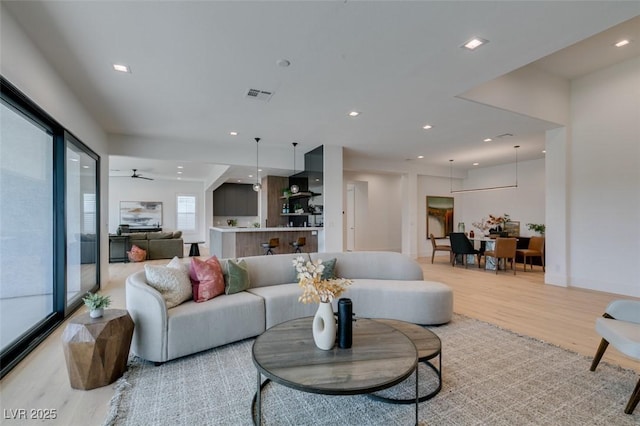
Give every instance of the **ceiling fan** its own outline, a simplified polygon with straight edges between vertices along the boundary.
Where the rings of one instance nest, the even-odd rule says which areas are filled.
[[[131,178],[145,179],[148,180],[155,180],[152,178],[145,177],[141,175],[136,173],[137,171],[137,169],[132,169],[133,171],[133,175],[132,173]]]

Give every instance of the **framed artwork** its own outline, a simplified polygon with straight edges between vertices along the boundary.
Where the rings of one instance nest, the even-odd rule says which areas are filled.
[[[427,213],[426,222],[426,237],[428,238],[431,233],[437,238],[443,238],[449,235],[453,230],[454,208],[454,197],[434,196],[426,196],[426,209]]]
[[[148,201],[120,201],[120,225],[128,225],[133,228],[138,227],[158,227],[162,226],[162,202]]]
[[[520,235],[520,222],[518,221],[510,221],[503,224],[503,228],[504,232],[507,232],[509,237],[519,237]]]

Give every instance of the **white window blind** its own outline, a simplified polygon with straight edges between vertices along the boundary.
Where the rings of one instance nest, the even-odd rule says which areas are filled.
[[[196,197],[193,195],[177,195],[177,216],[176,214],[177,221],[176,228],[184,232],[187,231],[196,231],[197,216],[196,211]]]
[[[96,233],[96,198],[95,194],[89,193],[85,193],[83,196],[83,233],[94,234]]]

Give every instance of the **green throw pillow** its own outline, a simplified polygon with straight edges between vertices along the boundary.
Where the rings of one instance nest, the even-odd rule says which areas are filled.
[[[328,260],[323,260],[322,264],[324,267],[323,274],[322,272],[321,279],[324,280],[332,279],[336,278],[335,271],[335,267],[337,259],[333,258]]]
[[[250,287],[249,274],[246,262],[242,260],[238,262],[230,259],[227,263],[228,267],[228,283],[224,293],[228,295],[246,290]]]

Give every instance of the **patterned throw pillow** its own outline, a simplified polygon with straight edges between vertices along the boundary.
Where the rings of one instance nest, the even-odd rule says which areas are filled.
[[[158,291],[162,296],[165,301],[167,308],[172,308],[192,298],[192,291],[188,268],[179,261],[175,256],[167,266],[153,265],[145,264],[145,274],[147,283]]]
[[[248,268],[244,259],[238,262],[229,258],[227,263],[228,267],[228,281],[225,293],[228,295],[244,291],[250,287]]]
[[[321,277],[322,281],[323,280],[335,279],[336,277],[335,271],[335,267],[337,259],[336,258],[332,258],[332,259],[325,260],[321,263],[324,267]]]
[[[146,250],[143,249],[135,245],[133,245],[130,251],[127,251],[127,254],[130,262],[140,262],[145,260],[146,258]]]
[[[221,266],[216,256],[214,256],[204,261],[196,257],[191,257],[190,270],[190,276],[192,285],[193,299],[196,302],[203,302],[213,298],[225,292],[225,285],[224,278]]]

